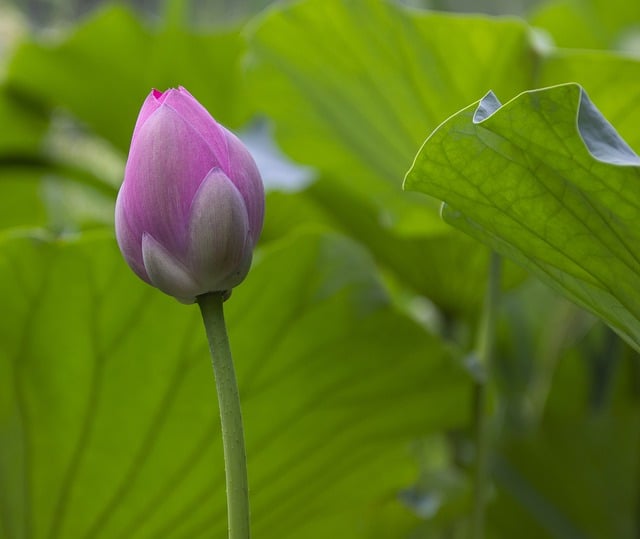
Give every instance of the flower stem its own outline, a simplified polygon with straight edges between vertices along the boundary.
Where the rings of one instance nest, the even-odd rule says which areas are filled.
[[[197,299],[203,319],[210,348],[217,390],[220,413],[226,477],[226,483],[229,539],[250,539],[249,501],[245,446],[239,394],[223,313],[224,292],[201,295]]]
[[[501,257],[493,251],[491,254],[487,288],[479,335],[477,351],[479,372],[474,387],[474,398],[473,402],[476,450],[476,457],[474,473],[474,499],[470,538],[475,539],[483,539],[485,526],[485,511],[487,498],[489,467],[490,438],[488,400],[488,384],[491,379],[495,342],[496,320],[497,308],[500,292],[501,268]]]

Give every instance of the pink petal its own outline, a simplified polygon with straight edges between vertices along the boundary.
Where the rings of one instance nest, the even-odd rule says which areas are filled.
[[[152,284],[145,269],[141,250],[140,235],[132,229],[127,218],[127,214],[124,210],[125,205],[124,202],[123,189],[121,189],[118,194],[115,207],[115,225],[116,239],[119,247],[125,259],[131,268],[141,279],[150,284]]]
[[[163,104],[146,121],[139,131],[130,152],[125,171],[125,178],[120,195],[122,202],[121,211],[128,216],[130,230],[129,234],[140,242],[144,232],[150,233],[173,254],[179,256],[185,255],[188,224],[188,214],[193,197],[207,174],[217,163],[208,146],[187,122],[169,106]]]
[[[244,144],[233,134],[224,128],[228,143],[230,169],[227,173],[241,194],[244,200],[247,209],[250,235],[252,240],[252,247],[256,244],[262,230],[264,217],[265,198],[264,189],[261,177],[254,160]]]
[[[201,287],[193,277],[190,271],[165,248],[149,234],[144,234],[142,240],[142,251],[144,264],[152,285],[164,292],[179,299],[181,302],[189,304],[195,302],[195,297],[201,293]]]
[[[183,87],[178,90],[170,90],[165,93],[164,104],[174,109],[203,139],[209,147],[217,162],[217,166],[227,173],[229,168],[229,158],[226,139],[223,127],[219,125],[205,108],[187,91]]]
[[[252,251],[251,241],[248,234],[248,217],[242,196],[226,175],[220,169],[213,169],[202,183],[193,200],[189,229],[189,242],[188,265],[204,288],[203,292],[230,290],[244,279],[250,267]]]

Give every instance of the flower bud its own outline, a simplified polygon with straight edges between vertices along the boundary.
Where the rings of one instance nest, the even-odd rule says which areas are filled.
[[[117,242],[127,263],[141,279],[185,303],[193,303],[197,296],[210,292],[228,292],[245,278],[251,263],[252,254],[262,228],[264,213],[264,191],[259,172],[249,152],[235,136],[216,122],[201,104],[181,87],[163,92],[153,90],[144,102],[135,126],[123,182],[116,201],[115,220]]]

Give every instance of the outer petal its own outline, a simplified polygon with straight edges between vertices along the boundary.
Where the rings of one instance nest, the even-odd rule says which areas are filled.
[[[228,174],[229,172],[229,156],[224,128],[218,124],[206,109],[185,89],[181,87],[178,89],[172,89],[165,92],[165,96],[164,103],[175,110],[203,139],[210,149],[215,158],[218,167]]]
[[[142,241],[142,251],[144,263],[151,284],[166,293],[177,298],[184,303],[193,303],[196,296],[200,294],[201,288],[194,278],[189,270],[166,249],[149,234],[144,234]]]
[[[124,202],[123,190],[121,189],[118,194],[115,206],[115,228],[117,243],[126,261],[131,268],[141,279],[150,284],[152,284],[148,276],[144,265],[141,248],[141,237],[133,230],[129,224],[126,212],[124,210],[125,205]]]
[[[208,146],[187,122],[171,108],[163,104],[149,117],[139,130],[131,148],[125,171],[125,179],[120,193],[121,205],[120,211],[127,217],[131,236],[141,242],[143,233],[149,233],[175,256],[182,257],[187,253],[188,214],[192,200],[202,180],[217,163]]]
[[[265,197],[263,183],[257,167],[251,155],[242,142],[234,135],[223,127],[228,143],[230,167],[228,174],[230,178],[243,197],[247,210],[249,222],[249,230],[253,247],[257,242],[263,227],[265,205]]]
[[[248,217],[242,196],[229,179],[220,169],[214,169],[207,175],[193,201],[189,230],[189,254],[186,262],[205,289],[201,293],[216,291],[230,290],[244,279],[251,263],[252,247],[248,232]]]
[[[166,95],[166,92],[161,92],[155,89],[153,89],[144,101],[135,124],[132,141],[136,138],[138,132],[147,119],[159,108],[163,101]]]

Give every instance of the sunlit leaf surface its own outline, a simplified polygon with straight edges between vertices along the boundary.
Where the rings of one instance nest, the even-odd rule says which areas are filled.
[[[636,347],[640,348],[640,264],[637,255],[640,238],[637,225],[640,208],[640,159],[617,134],[578,85],[571,84],[525,93],[501,107],[493,93],[453,116],[428,138],[407,177],[406,188],[422,191],[445,201],[444,216],[446,220],[520,263],[551,285],[600,316]]]
[[[108,237],[72,242],[50,242],[28,238],[5,239],[0,258],[0,289],[3,298],[0,362],[0,536],[8,538],[188,538],[224,536],[226,524],[222,459],[214,384],[197,307],[187,307],[136,280],[121,259],[113,240]],[[407,442],[433,430],[462,424],[469,410],[467,374],[436,339],[392,309],[367,256],[349,241],[332,236],[305,235],[264,253],[248,281],[228,301],[228,323],[237,366],[247,433],[253,521],[257,537],[322,537],[322,530],[348,530],[351,537],[358,537],[359,522],[380,500],[393,498],[416,477]]]
[[[297,160],[314,165],[331,176],[348,183],[347,187],[374,196],[397,220],[411,218],[395,210],[410,211],[407,200],[398,200],[397,192],[406,168],[424,138],[425,129],[434,128],[449,115],[490,89],[512,96],[530,85],[535,57],[530,48],[527,25],[517,20],[467,16],[461,17],[407,9],[393,3],[373,0],[309,0],[270,10],[249,27],[249,86],[258,111],[265,113],[276,122],[276,134],[284,149]],[[407,222],[406,227],[420,227],[419,222]]]

